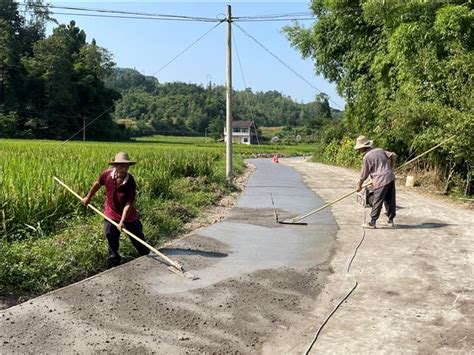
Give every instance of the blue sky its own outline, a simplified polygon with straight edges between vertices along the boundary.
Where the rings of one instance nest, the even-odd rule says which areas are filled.
[[[224,84],[226,75],[226,22],[220,25],[173,62],[157,73],[158,70],[189,45],[213,27],[215,23],[102,18],[67,15],[53,15],[61,23],[68,23],[71,19],[75,19],[77,25],[86,32],[89,41],[95,38],[98,44],[111,52],[118,67],[134,68],[146,75],[154,75],[162,82],[182,81],[192,83],[205,84],[210,80],[216,84]],[[323,77],[315,75],[314,66],[311,60],[303,60],[281,32],[283,26],[292,22],[238,22],[239,25],[308,81],[312,83],[313,88],[293,73],[265,51],[233,25],[233,88],[240,90],[244,88],[244,81],[254,91],[277,90],[299,102],[311,102],[318,93],[314,87],[328,94],[332,101],[331,106],[342,108],[345,102],[337,95],[334,84],[327,82]],[[224,17],[227,10],[227,4],[231,5],[233,16],[249,16],[309,12],[309,1],[262,1],[258,2],[246,1],[195,1],[191,2],[139,1],[135,2],[101,1],[50,1],[51,4],[89,8],[192,16],[215,17]],[[241,71],[237,55],[236,46],[240,57]],[[72,12],[56,9],[52,12]],[[311,21],[302,22],[309,26]]]

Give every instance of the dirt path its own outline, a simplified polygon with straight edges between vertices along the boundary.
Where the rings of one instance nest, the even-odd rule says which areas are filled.
[[[396,219],[398,226],[394,229],[383,227],[382,218],[377,230],[368,230],[348,273],[348,264],[363,236],[363,231],[360,226],[364,218],[364,210],[355,204],[355,198],[348,198],[332,206],[332,212],[339,227],[334,255],[330,265],[334,271],[315,302],[315,306],[310,316],[313,324],[276,333],[264,345],[263,352],[268,354],[283,353],[302,353],[308,346],[320,324],[357,281],[358,285],[350,297],[338,310],[323,329],[311,353],[328,354],[374,354],[416,353],[421,354],[472,354],[474,350],[474,273],[473,212],[436,199],[423,196],[407,188],[402,187],[397,190],[398,215]],[[282,161],[301,173],[306,184],[328,202],[353,190],[358,175],[351,170],[307,162],[301,159],[291,159]]]

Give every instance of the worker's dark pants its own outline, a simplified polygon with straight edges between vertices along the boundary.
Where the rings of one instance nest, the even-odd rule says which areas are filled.
[[[383,204],[385,206],[386,214],[389,220],[393,220],[396,215],[396,198],[395,181],[393,181],[388,184],[378,189],[374,190],[373,195],[372,210],[370,215],[372,224],[375,224],[380,215]]]
[[[121,257],[118,251],[119,247],[120,232],[113,224],[106,220],[104,222],[104,232],[106,236],[108,241],[109,251],[109,266],[115,266],[120,264]],[[137,221],[124,223],[124,228],[126,229],[141,239],[145,241],[145,238],[142,229],[142,224],[138,219]],[[150,252],[148,248],[133,238],[129,237],[130,240],[140,255],[146,255]]]

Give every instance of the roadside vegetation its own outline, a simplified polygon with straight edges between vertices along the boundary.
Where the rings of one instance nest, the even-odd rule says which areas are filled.
[[[311,0],[311,9],[318,20],[307,28],[298,23],[285,29],[290,41],[304,56],[313,60],[317,72],[336,84],[339,94],[346,99],[346,104],[343,121],[324,128],[319,153],[315,155],[315,160],[349,166],[357,165],[358,160],[351,148],[353,139],[361,133],[375,140],[377,145],[396,152],[402,162],[427,150],[454,134],[456,138],[441,147],[414,166],[415,170],[428,171],[442,183],[444,192],[469,195],[473,193],[474,145],[474,49],[474,8],[471,1],[365,1],[351,2]]]

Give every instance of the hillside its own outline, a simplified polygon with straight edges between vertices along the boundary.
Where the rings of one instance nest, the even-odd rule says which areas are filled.
[[[224,126],[226,102],[225,87],[220,85],[210,85],[206,87],[197,84],[177,82],[167,83],[160,83],[158,79],[143,75],[134,69],[116,68],[104,79],[109,88],[119,91],[122,95],[121,99],[117,100],[114,115],[116,121],[125,124],[135,136],[155,134],[208,134],[217,138],[221,135]],[[298,103],[291,98],[277,91],[255,92],[249,88],[241,91],[234,91],[233,110],[233,120],[254,120],[258,126],[306,126],[312,128],[320,127],[335,118],[341,118],[342,112],[330,107],[328,95],[322,94],[317,95],[314,101],[306,104]]]

